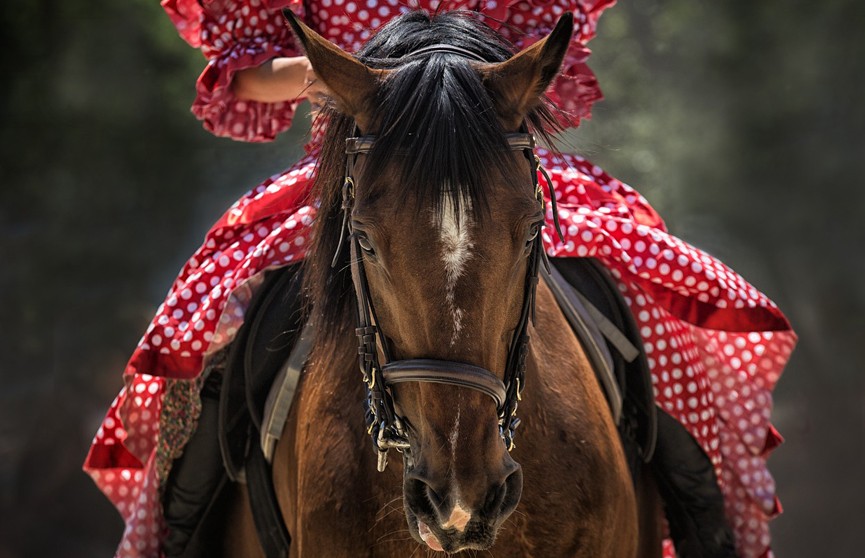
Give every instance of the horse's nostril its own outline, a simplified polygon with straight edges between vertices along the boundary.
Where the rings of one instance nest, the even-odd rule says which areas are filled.
[[[442,505],[444,500],[442,496],[437,492],[428,484],[424,483],[425,487],[426,494],[430,502],[435,509],[440,509]]]
[[[493,513],[499,513],[505,515],[511,513],[519,501],[522,489],[522,469],[518,467],[511,472],[500,486],[488,496],[488,507],[485,508]]]
[[[490,487],[483,504],[483,511],[489,515],[496,515],[504,513],[510,513],[520,498],[522,492],[523,482],[522,470],[517,466],[507,475],[502,483],[495,487]]]
[[[439,492],[433,489],[431,485],[423,479],[417,478],[409,479],[405,487],[405,494],[407,503],[416,511],[432,516],[436,515],[442,504],[443,500]]]
[[[497,487],[489,491],[485,500],[483,510],[489,513],[494,513],[499,509],[507,493],[507,482],[501,484]]]

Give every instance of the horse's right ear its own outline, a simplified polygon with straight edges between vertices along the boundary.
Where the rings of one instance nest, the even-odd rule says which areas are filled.
[[[573,31],[573,13],[565,12],[549,35],[504,62],[477,66],[487,87],[491,94],[499,116],[507,131],[516,131],[528,113],[541,102],[541,98],[545,90],[557,75],[568,48]]]
[[[336,104],[338,110],[354,118],[359,129],[366,134],[370,132],[371,118],[380,81],[386,74],[387,70],[377,70],[369,68],[307,26],[290,10],[286,9],[282,13],[292,28],[295,35],[303,47],[317,77],[325,84]]]

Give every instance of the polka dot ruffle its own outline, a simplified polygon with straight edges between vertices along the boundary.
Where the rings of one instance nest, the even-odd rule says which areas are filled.
[[[162,378],[141,374],[128,377],[127,385],[114,401],[95,437],[85,464],[85,469],[123,517],[126,526],[116,556],[159,557],[159,544],[164,528],[162,520],[160,497],[160,484],[155,463],[164,382]]]
[[[768,454],[781,440],[769,421],[772,405],[771,392],[797,340],[784,316],[771,301],[723,263],[667,233],[664,224],[642,196],[582,158],[570,155],[558,156],[539,149],[539,154],[554,182],[565,241],[553,241],[551,226],[543,232],[550,255],[597,258],[610,270],[634,316],[647,352],[657,404],[686,427],[712,460],[724,494],[728,518],[735,531],[739,555],[754,558],[769,552],[768,520],[780,511],[773,480],[765,465]]]
[[[269,141],[291,125],[298,102],[263,103],[237,100],[231,95],[230,86],[235,71],[258,65],[277,56],[297,56],[301,54],[281,13],[282,8],[290,8],[314,29],[349,52],[356,52],[375,31],[396,16],[418,7],[429,11],[465,9],[480,11],[488,16],[486,22],[520,48],[525,48],[550,32],[558,18],[566,11],[572,11],[575,18],[575,32],[560,75],[549,90],[550,97],[569,115],[570,121],[562,120],[564,125],[579,123],[580,118],[589,117],[591,104],[602,98],[595,76],[585,62],[589,52],[585,45],[595,34],[598,17],[613,1],[568,0],[550,2],[545,0],[320,0],[314,3],[304,3],[297,0],[228,0],[203,4],[195,0],[163,0],[162,4],[183,38],[193,46],[199,47],[209,62],[198,80],[192,111],[213,134],[245,141]]]
[[[119,510],[127,525],[116,555],[124,557],[157,557],[163,528],[159,495],[165,463],[157,463],[160,423],[166,378],[192,379],[199,374],[207,357],[216,353],[232,341],[243,322],[248,304],[266,269],[283,266],[304,257],[315,209],[302,204],[309,192],[315,158],[310,155],[284,173],[267,180],[233,205],[207,235],[204,243],[182,269],[134,352],[126,369],[127,387],[117,396],[96,436],[84,467]],[[167,448],[171,454],[181,448]]]

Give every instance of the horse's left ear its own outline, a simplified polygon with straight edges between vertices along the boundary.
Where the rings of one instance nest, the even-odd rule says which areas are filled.
[[[567,11],[559,20],[551,33],[543,39],[520,52],[510,59],[502,63],[478,65],[478,67],[487,88],[491,93],[499,116],[508,131],[516,131],[526,116],[540,101],[542,94],[557,75],[568,48],[573,30],[573,14]]]
[[[374,104],[380,82],[388,72],[384,70],[377,70],[369,68],[347,53],[308,27],[290,10],[286,9],[283,14],[292,28],[297,38],[302,45],[318,79],[322,80],[336,103],[338,110],[353,117],[362,132],[369,133]]]

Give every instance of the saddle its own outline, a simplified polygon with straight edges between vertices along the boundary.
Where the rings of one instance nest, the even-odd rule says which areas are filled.
[[[635,484],[647,463],[656,479],[677,551],[682,558],[735,557],[733,538],[723,513],[723,499],[709,458],[681,425],[655,406],[648,363],[633,316],[607,271],[594,259],[552,258],[550,273],[543,276],[593,364],[615,420]],[[286,556],[291,540],[282,520],[273,489],[270,461],[287,416],[297,384],[313,341],[310,331],[304,329],[299,265],[270,271],[250,304],[245,324],[239,332],[228,359],[220,395],[218,427],[220,449],[226,473],[231,480],[246,482],[258,534],[267,556]]]
[[[550,260],[553,265],[553,280],[548,282],[562,309],[582,343],[595,369],[616,418],[614,397],[621,397],[621,411],[618,427],[624,450],[635,484],[645,462],[649,466],[659,491],[677,554],[680,558],[736,558],[734,538],[725,516],[723,499],[711,461],[694,439],[679,422],[655,405],[650,370],[639,332],[631,312],[607,271],[594,259],[555,258]],[[596,339],[601,335],[609,350],[593,351],[584,328]],[[596,362],[600,353],[613,361],[611,382],[605,364]],[[585,308],[578,311],[575,319],[567,305],[582,302]],[[587,315],[589,319],[583,329],[575,322]]]
[[[223,555],[217,538],[211,535],[226,522],[232,481],[245,483],[253,501],[252,509],[256,525],[271,525],[265,546],[267,556],[286,556],[290,539],[284,528],[273,488],[270,465],[256,442],[258,432],[263,430],[264,405],[275,379],[286,361],[303,346],[299,341],[303,319],[300,265],[293,265],[267,272],[249,305],[246,319],[230,348],[214,355],[208,365],[209,373],[201,392],[202,408],[196,431],[173,466],[164,492],[163,507],[168,533],[163,543],[163,553],[172,558],[193,558]]]

